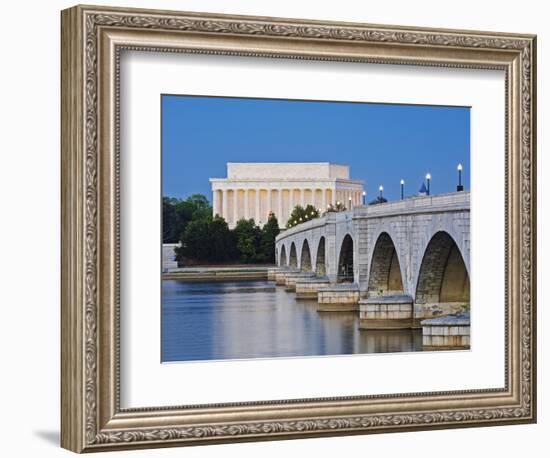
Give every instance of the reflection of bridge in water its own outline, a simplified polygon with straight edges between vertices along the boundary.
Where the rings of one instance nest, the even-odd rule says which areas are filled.
[[[372,328],[405,328],[418,326],[421,319],[460,312],[469,307],[470,293],[469,275],[470,263],[470,192],[457,192],[434,196],[410,198],[400,201],[368,206],[360,206],[346,212],[328,213],[323,217],[289,228],[278,236],[276,242],[276,256],[280,279],[295,286],[298,296],[304,291],[319,293],[320,310],[323,303],[332,304],[331,309],[338,309],[339,305],[353,303],[360,312],[362,326]],[[303,272],[313,272],[315,276],[303,277]]]

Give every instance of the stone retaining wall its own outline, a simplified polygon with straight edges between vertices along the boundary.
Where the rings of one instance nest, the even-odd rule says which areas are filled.
[[[423,346],[424,350],[434,350],[457,349],[459,348],[466,349],[470,348],[470,321],[469,314],[464,314],[460,315],[455,315],[422,321]]]
[[[357,311],[359,308],[359,297],[360,299],[359,289],[357,285],[346,286],[336,286],[318,289],[318,311]]]

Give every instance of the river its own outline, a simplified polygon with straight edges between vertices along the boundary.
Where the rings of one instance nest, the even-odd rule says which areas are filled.
[[[359,319],[356,312],[316,312],[316,301],[296,301],[294,293],[287,292],[281,287],[276,287],[273,282],[261,281],[193,282],[174,280],[162,280],[162,362],[259,358],[334,355],[390,352],[409,352],[422,350],[422,336],[420,330],[368,331],[358,329]]]

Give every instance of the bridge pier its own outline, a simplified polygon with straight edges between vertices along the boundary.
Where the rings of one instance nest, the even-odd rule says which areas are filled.
[[[430,303],[424,304],[414,303],[414,314],[415,326],[420,327],[421,320],[423,320],[464,313],[469,310],[469,306],[464,302],[458,302],[444,303],[441,302],[437,303]]]
[[[410,329],[415,327],[413,301],[411,297],[407,295],[398,295],[394,296],[376,296],[360,300],[359,305],[360,320],[359,329]]]
[[[296,299],[318,299],[318,293],[319,289],[329,287],[330,283],[328,277],[316,277],[312,278],[301,278],[296,281],[295,287],[296,295]]]
[[[339,284],[323,288],[318,290],[318,311],[322,312],[325,311],[359,311],[359,288],[357,284]]]
[[[275,267],[277,268],[269,268],[268,270],[267,277],[268,281],[275,281],[275,277],[277,273],[283,271],[284,269],[280,267]]]
[[[296,291],[296,283],[298,280],[307,279],[315,277],[315,273],[301,271],[297,273],[292,273],[288,274],[285,278],[285,286],[287,291]]]
[[[275,273],[275,279],[276,285],[281,286],[285,286],[286,277],[291,274],[300,272],[299,270],[295,269],[289,269],[287,268]]]
[[[470,316],[468,312],[464,314],[453,315],[432,319],[425,320],[421,321],[423,338],[423,350],[470,349]]]

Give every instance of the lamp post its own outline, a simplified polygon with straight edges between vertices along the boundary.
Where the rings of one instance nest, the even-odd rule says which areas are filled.
[[[429,173],[426,174],[427,186],[427,194],[429,197],[430,193],[430,189],[431,175],[430,173]]]
[[[382,185],[380,185],[379,188],[379,197],[382,198],[383,196],[383,191],[384,189]]]
[[[364,190],[362,193],[362,202],[363,206],[366,205],[366,193]]]
[[[351,210],[352,208],[352,199],[351,195],[348,199],[348,209]]]
[[[401,196],[401,200],[405,199],[404,198],[404,186],[405,182],[404,179],[401,179],[400,182]]]
[[[458,179],[457,192],[460,192],[464,190],[464,188],[462,184],[462,164],[459,163],[457,167],[458,175]]]

